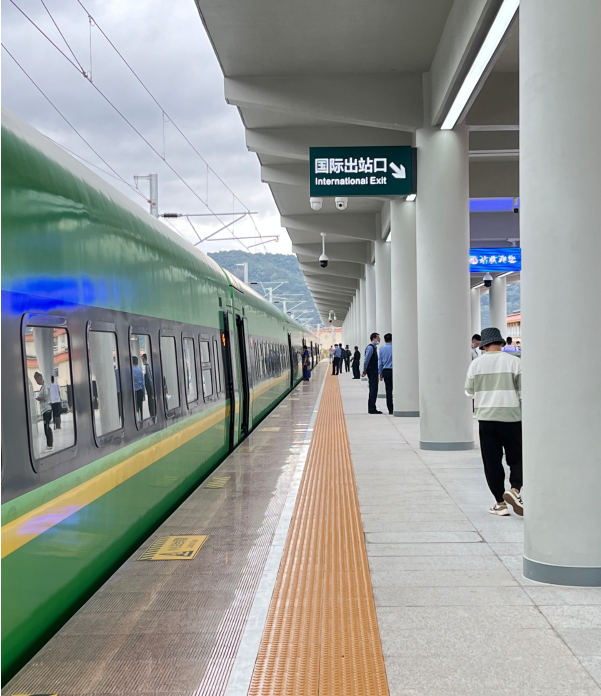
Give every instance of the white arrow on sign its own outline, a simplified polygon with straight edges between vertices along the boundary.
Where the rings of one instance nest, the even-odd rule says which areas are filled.
[[[402,179],[406,178],[406,168],[402,165],[399,166],[390,161],[390,166],[392,170],[392,174],[393,178]]]

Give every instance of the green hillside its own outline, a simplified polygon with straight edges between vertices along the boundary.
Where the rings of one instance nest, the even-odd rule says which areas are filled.
[[[288,298],[289,302],[288,309],[292,306],[290,302],[298,300],[304,302],[295,312],[306,309],[310,311],[301,316],[303,323],[307,318],[310,324],[314,324],[320,321],[318,314],[295,255],[255,253],[234,250],[209,253],[209,256],[226,269],[243,281],[243,268],[235,264],[249,263],[249,282],[273,283],[275,288],[275,281],[287,281],[274,291],[274,296]],[[260,285],[253,286],[260,294],[264,292]],[[277,306],[282,307],[281,300]]]

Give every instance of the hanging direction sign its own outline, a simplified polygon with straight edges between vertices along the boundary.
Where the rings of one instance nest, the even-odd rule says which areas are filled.
[[[517,247],[509,248],[480,248],[470,249],[470,271],[476,273],[521,271],[521,248]]]
[[[347,196],[402,196],[416,193],[416,150],[408,146],[370,146],[365,147],[320,147],[310,148],[310,196],[315,197]]]

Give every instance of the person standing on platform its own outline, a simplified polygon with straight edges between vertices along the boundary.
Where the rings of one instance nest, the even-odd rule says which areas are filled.
[[[360,379],[360,368],[361,354],[357,346],[354,347],[354,352],[352,357],[352,361],[353,379]]]
[[[378,386],[378,356],[377,347],[380,341],[380,335],[376,332],[371,334],[370,338],[370,342],[365,351],[364,358],[363,377],[367,376],[369,384],[368,411],[369,414],[381,414],[382,412],[376,409],[376,405]]]
[[[303,377],[303,381],[309,381],[311,376],[311,363],[310,356],[308,348],[304,345],[304,350],[302,354],[302,363]]]
[[[58,384],[56,381],[54,376],[51,376],[50,393],[50,398],[52,410],[54,426],[54,430],[61,429],[61,421],[62,401],[60,395],[60,389]]]
[[[349,348],[349,347],[348,343],[344,349],[344,355],[345,371],[348,372],[350,371],[350,364],[351,352]]]
[[[475,400],[475,416],[479,423],[480,444],[486,480],[496,502],[489,512],[494,515],[509,516],[508,503],[512,506],[516,514],[523,516],[523,504],[521,496],[522,480],[522,434],[521,411],[521,359],[503,351],[505,342],[498,328],[490,327],[482,331],[480,347],[484,352],[477,360],[473,360],[467,372],[465,388],[466,395]],[[505,471],[503,467],[503,450],[510,470],[510,491],[505,492]]]
[[[514,345],[513,346],[513,341],[512,337],[507,337],[506,341],[506,345],[503,349],[504,352],[513,353],[518,352],[518,348]]]
[[[145,399],[145,384],[144,373],[139,365],[139,361],[137,356],[132,356],[132,368],[136,410],[138,417],[138,422],[142,422],[144,420],[143,413],[143,403]]]
[[[338,344],[335,344],[333,358],[333,366],[332,375],[338,375],[340,370],[340,364],[342,357],[342,350]]]
[[[40,404],[40,408],[42,416],[44,432],[46,439],[46,452],[53,451],[53,433],[50,424],[52,417],[52,411],[50,389],[45,383],[43,376],[40,372],[35,372],[34,377],[35,381],[40,387],[36,399]]]
[[[388,333],[384,335],[385,345],[380,349],[378,357],[378,370],[380,377],[380,381],[383,381],[385,385],[387,408],[390,415],[394,415],[393,410],[393,381],[392,334]]]
[[[334,347],[332,346],[330,346],[329,351],[329,361],[331,365],[333,362]]]
[[[480,344],[481,340],[481,334],[473,334],[471,341],[471,355],[472,361],[480,356],[479,349]]]

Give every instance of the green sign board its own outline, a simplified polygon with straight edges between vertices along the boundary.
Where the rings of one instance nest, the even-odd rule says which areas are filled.
[[[310,196],[315,197],[324,197],[341,196],[345,197],[366,196],[405,196],[416,192],[416,150],[409,146],[370,146],[365,147],[310,147]]]

